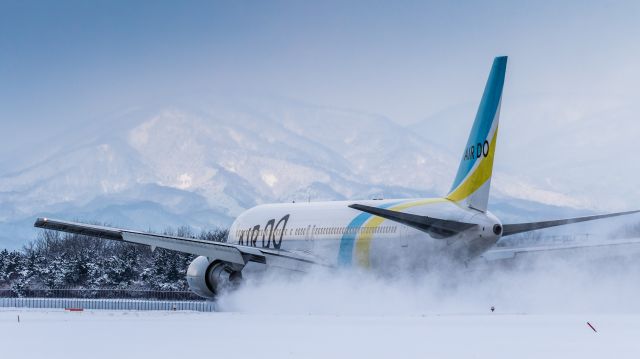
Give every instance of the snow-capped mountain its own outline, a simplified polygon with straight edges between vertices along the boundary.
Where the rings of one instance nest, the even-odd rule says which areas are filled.
[[[281,99],[245,101],[215,98],[205,106],[188,104],[131,109],[93,122],[85,128],[70,129],[38,147],[0,159],[3,171],[0,175],[0,243],[7,247],[16,247],[33,238],[35,232],[31,226],[36,216],[44,216],[96,221],[141,229],[161,230],[168,226],[189,225],[198,228],[229,225],[235,216],[248,207],[265,202],[370,198],[381,196],[388,198],[436,195],[446,193],[458,163],[458,155],[431,143],[426,135],[380,116],[339,109],[327,108]],[[572,204],[572,198],[532,187],[525,181],[512,181],[507,173],[496,182],[496,207],[499,211],[501,200],[518,198],[522,200],[550,204],[547,197],[563,199],[562,204]],[[472,119],[462,121],[459,130],[465,137]]]

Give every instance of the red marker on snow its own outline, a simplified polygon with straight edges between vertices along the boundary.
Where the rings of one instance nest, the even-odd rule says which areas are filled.
[[[597,331],[591,323],[587,322],[587,324],[593,331],[597,333]]]

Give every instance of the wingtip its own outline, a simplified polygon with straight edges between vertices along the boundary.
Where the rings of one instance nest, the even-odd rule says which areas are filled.
[[[48,218],[44,217],[38,217],[35,222],[34,225],[34,227],[40,228],[44,227],[44,225],[48,222]]]

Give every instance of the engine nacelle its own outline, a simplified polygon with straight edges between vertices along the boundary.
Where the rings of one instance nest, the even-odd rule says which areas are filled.
[[[237,287],[242,279],[242,275],[240,270],[236,270],[228,263],[216,260],[212,261],[208,258],[204,256],[199,256],[189,265],[186,277],[190,290],[202,297],[209,299],[214,299],[221,293],[226,290],[230,290]]]

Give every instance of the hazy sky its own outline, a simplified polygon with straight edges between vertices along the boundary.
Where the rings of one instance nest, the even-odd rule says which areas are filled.
[[[123,107],[209,91],[284,95],[317,104],[344,107],[386,115],[401,123],[411,123],[458,104],[477,103],[493,57],[505,54],[510,56],[507,88],[512,98],[533,95],[597,98],[608,96],[620,101],[637,101],[640,81],[640,2],[588,2],[584,1],[546,2],[486,1],[463,2],[295,1],[41,1],[1,1],[0,6],[0,130],[4,135],[0,151],[17,147],[55,129],[88,121]]]

